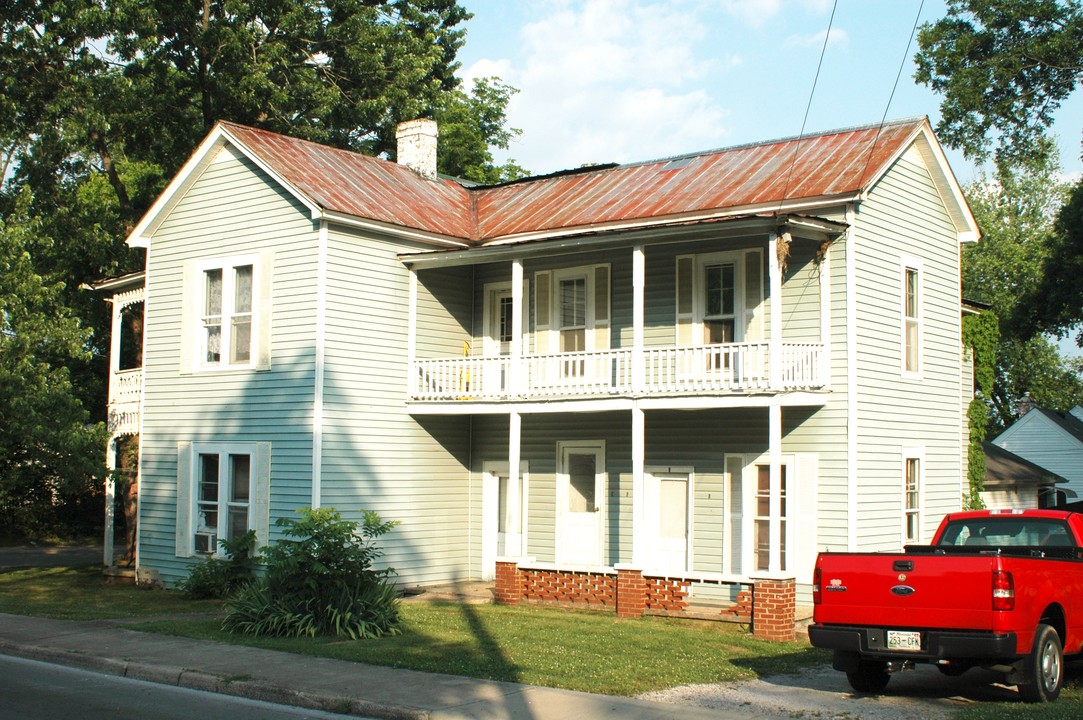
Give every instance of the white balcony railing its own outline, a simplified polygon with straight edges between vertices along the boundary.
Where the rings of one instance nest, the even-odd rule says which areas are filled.
[[[771,387],[769,344],[765,343],[738,343],[691,347],[645,348],[642,353],[642,379],[636,388],[635,353],[629,349],[523,356],[516,366],[510,356],[490,357],[459,357],[415,361],[412,373],[411,399],[418,401],[472,401],[572,397],[594,397],[773,392],[819,389],[825,385],[821,370],[823,347],[820,343],[783,343],[779,357],[778,387]]]
[[[116,372],[111,379],[108,413],[108,427],[110,432],[116,435],[135,434],[139,432],[140,416],[140,410],[143,388],[143,372],[141,368]]]

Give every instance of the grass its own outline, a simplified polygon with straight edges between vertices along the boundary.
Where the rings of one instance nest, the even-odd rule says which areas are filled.
[[[130,585],[106,583],[99,566],[7,570],[0,572],[0,612],[68,620],[88,620],[144,617],[162,615],[216,612],[221,609],[221,603],[216,601],[194,601],[175,591],[138,589]]]
[[[129,628],[278,650],[313,656],[601,693],[628,695],[685,684],[720,682],[793,672],[829,662],[829,654],[802,643],[771,643],[760,641],[733,625],[659,618],[623,620],[606,613],[545,608],[423,603],[403,605],[404,634],[374,641],[344,641],[329,639],[261,639],[230,635],[220,630],[221,602],[194,601],[175,591],[137,589],[127,585],[107,585],[97,567],[0,571],[0,612],[67,619],[149,618]],[[956,720],[1056,720],[1083,717],[1083,662],[1068,664],[1066,687],[1056,704],[1030,705],[1014,702],[974,704],[955,713]]]
[[[220,630],[222,603],[213,600],[193,601],[178,592],[105,584],[99,568],[80,568],[46,568],[0,572],[0,612],[64,619],[82,620],[199,614],[190,618],[170,617],[130,626],[134,629],[287,651],[307,655],[421,670],[611,694],[627,695],[684,684],[714,682],[790,672],[827,661],[828,655],[803,643],[774,643],[757,640],[734,625],[660,618],[621,620],[608,613],[532,607],[423,603],[402,605],[403,634],[374,641],[345,641],[334,639],[264,639],[231,635]]]

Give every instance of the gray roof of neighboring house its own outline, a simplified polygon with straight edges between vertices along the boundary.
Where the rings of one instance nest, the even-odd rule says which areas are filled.
[[[1042,408],[1035,408],[1029,412],[1038,412],[1063,429],[1074,437],[1083,445],[1083,421],[1068,412],[1064,412]]]
[[[999,447],[985,440],[982,445],[985,454],[986,466],[984,478],[986,485],[993,484],[1001,485],[1010,484],[1019,486],[1069,482],[1066,478],[1051,472],[1011,452]]]

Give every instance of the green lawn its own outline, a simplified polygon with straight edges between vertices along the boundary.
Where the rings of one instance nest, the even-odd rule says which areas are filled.
[[[79,620],[168,616],[130,625],[134,629],[277,649],[300,654],[601,693],[627,695],[685,684],[714,682],[791,672],[830,661],[828,653],[810,648],[806,643],[772,643],[759,641],[734,625],[658,618],[622,620],[608,613],[543,608],[423,603],[402,605],[405,631],[402,635],[373,641],[305,640],[266,640],[228,635],[220,630],[221,602],[193,601],[174,591],[138,589],[127,585],[106,585],[98,567],[0,571],[0,612]],[[1083,717],[1083,662],[1068,665],[1068,681],[1059,702],[1040,707],[1016,702],[975,704],[956,713],[957,720],[1052,720]]]

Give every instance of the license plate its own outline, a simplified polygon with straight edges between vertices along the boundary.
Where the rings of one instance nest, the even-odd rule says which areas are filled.
[[[891,650],[914,651],[921,651],[921,639],[920,632],[914,631],[893,631],[889,630],[887,633],[887,648]]]

